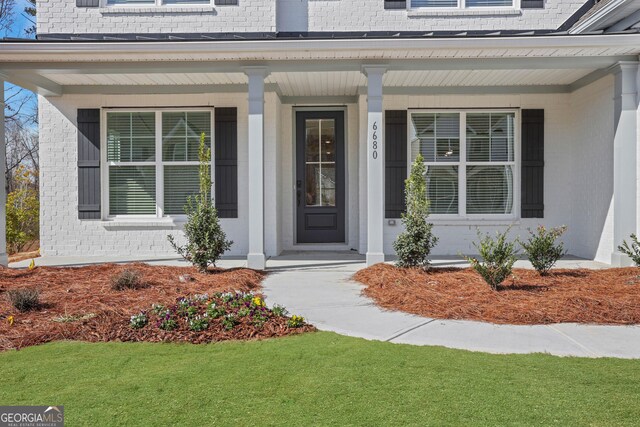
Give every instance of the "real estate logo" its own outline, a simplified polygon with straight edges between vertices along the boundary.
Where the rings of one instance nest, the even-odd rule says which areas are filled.
[[[64,406],[0,406],[0,427],[60,427],[64,426]]]

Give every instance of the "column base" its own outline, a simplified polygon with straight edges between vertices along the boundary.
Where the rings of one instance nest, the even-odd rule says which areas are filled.
[[[247,266],[249,269],[260,270],[264,270],[266,267],[266,259],[265,254],[261,253],[249,253],[247,256]]]
[[[0,253],[0,266],[4,266],[7,267],[8,265],[8,255],[5,253]]]
[[[366,257],[366,262],[368,267],[379,263],[384,263],[385,259],[385,257],[384,253],[381,253],[367,252]]]
[[[611,256],[611,265],[614,267],[625,267],[634,266],[634,264],[632,260],[626,255],[620,252],[616,251],[614,251]]]

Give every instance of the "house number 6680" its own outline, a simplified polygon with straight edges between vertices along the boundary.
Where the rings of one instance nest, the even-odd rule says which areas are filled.
[[[372,140],[372,146],[373,150],[372,155],[373,159],[377,159],[378,155],[377,148],[378,150],[378,140],[377,133],[376,133],[378,128],[377,126],[377,122],[374,122],[372,127],[373,131]]]

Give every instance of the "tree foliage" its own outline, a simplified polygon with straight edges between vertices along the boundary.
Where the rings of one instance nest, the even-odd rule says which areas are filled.
[[[402,222],[406,229],[398,237],[393,245],[398,257],[397,265],[401,267],[428,267],[430,263],[429,259],[432,248],[437,244],[438,238],[434,235],[432,230],[433,224],[428,222],[430,204],[427,197],[426,172],[423,157],[419,154],[412,166],[409,178],[405,182],[406,211],[402,216]]]
[[[168,236],[169,243],[179,255],[203,272],[207,271],[210,266],[215,266],[220,257],[229,250],[233,242],[226,239],[226,235],[220,225],[217,211],[211,198],[211,149],[206,147],[204,132],[200,139],[199,158],[200,162],[199,171],[200,193],[189,197],[185,209],[188,218],[184,230],[186,241],[186,245],[179,245],[173,235]]]
[[[7,215],[7,250],[9,254],[20,252],[30,243],[38,239],[39,235],[39,202],[37,189],[32,186],[34,173],[23,166],[20,166],[15,173],[16,180],[19,184],[18,188],[8,194],[7,199],[6,211]]]

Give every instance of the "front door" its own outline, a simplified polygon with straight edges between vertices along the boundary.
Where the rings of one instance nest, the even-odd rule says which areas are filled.
[[[345,177],[344,144],[344,111],[322,111],[316,112],[302,111],[296,113],[296,132],[297,160],[296,165],[297,243],[345,243]]]

